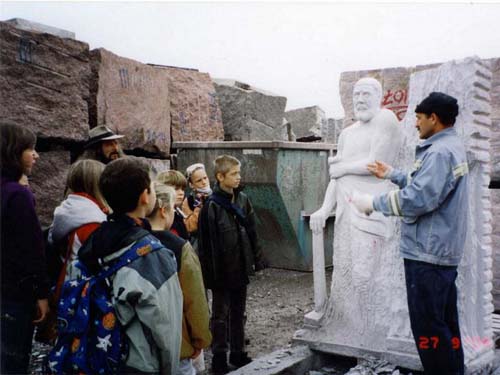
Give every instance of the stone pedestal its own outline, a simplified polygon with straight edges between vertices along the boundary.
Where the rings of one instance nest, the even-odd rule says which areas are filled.
[[[470,173],[470,205],[468,219],[469,223],[465,246],[466,251],[459,268],[457,283],[459,294],[459,308],[463,347],[467,372],[471,373],[488,365],[494,357],[494,346],[492,340],[492,246],[491,242],[492,220],[489,189],[490,157],[488,140],[490,135],[490,99],[491,73],[489,65],[476,58],[471,58],[461,61],[453,61],[436,68],[411,74],[408,110],[402,125],[406,137],[400,153],[400,167],[407,169],[414,161],[414,148],[418,141],[418,136],[416,131],[414,110],[417,104],[432,91],[442,91],[457,98],[461,110],[455,126],[467,149]],[[387,272],[384,279],[373,278],[371,283],[383,285],[380,291],[390,288],[391,299],[389,304],[374,304],[371,298],[365,305],[353,306],[356,302],[353,298],[337,298],[346,293],[334,289],[336,283],[332,283],[331,295],[325,308],[317,313],[324,313],[317,323],[317,327],[306,327],[295,334],[295,341],[308,343],[312,349],[352,356],[363,357],[369,355],[388,360],[398,365],[413,369],[422,369],[410,328],[407,307],[403,263],[396,249],[380,249],[389,253],[383,255]],[[388,317],[367,325],[361,318],[353,322],[353,317],[342,312],[356,309],[365,309],[369,307],[373,310],[364,312],[369,315],[376,314]],[[336,272],[351,272],[348,265],[334,263],[333,280]],[[339,320],[350,326],[358,325],[352,332],[343,332]],[[335,255],[342,244],[336,241],[334,251]],[[373,244],[366,244],[367,252]],[[394,235],[400,235],[397,228]]]

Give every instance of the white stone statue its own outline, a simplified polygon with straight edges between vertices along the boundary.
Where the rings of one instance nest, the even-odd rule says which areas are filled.
[[[338,145],[337,156],[329,158],[330,181],[321,208],[311,215],[310,226],[314,236],[322,232],[327,218],[335,211],[335,221],[332,287],[329,302],[324,310],[322,328],[332,332],[329,336],[337,343],[357,347],[365,345],[382,348],[390,321],[387,306],[390,302],[390,273],[399,238],[396,234],[396,220],[377,213],[367,216],[358,212],[350,202],[350,198],[355,191],[377,195],[395,188],[389,180],[382,181],[371,175],[366,166],[376,160],[394,164],[402,143],[402,133],[398,120],[392,111],[380,107],[382,96],[382,88],[379,82],[372,78],[362,78],[355,84],[353,92],[354,113],[358,121],[341,132]]]

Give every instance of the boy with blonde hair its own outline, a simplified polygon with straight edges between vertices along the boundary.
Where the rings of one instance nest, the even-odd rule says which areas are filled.
[[[212,194],[208,198],[200,212],[199,227],[199,254],[206,288],[213,290],[211,328],[213,337],[212,346],[212,369],[215,374],[223,374],[228,373],[227,352],[230,348],[229,362],[238,368],[252,361],[244,350],[245,340],[244,329],[247,287],[251,275],[265,267],[261,250],[257,238],[255,219],[255,214],[249,199],[240,189],[241,176],[240,172],[241,164],[238,159],[228,155],[221,155],[214,161],[214,170],[217,181]]]

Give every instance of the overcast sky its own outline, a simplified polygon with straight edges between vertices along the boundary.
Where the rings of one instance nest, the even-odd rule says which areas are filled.
[[[347,71],[436,63],[476,55],[482,58],[500,57],[500,3],[419,3],[306,3],[226,3],[123,2],[19,2],[0,1],[0,19],[23,18],[76,32],[76,39],[89,43],[91,49],[103,47],[119,55],[143,62],[194,68],[207,72],[214,78],[233,78],[288,98],[286,110],[315,105],[319,105],[329,117],[343,117],[338,91],[340,72]]]

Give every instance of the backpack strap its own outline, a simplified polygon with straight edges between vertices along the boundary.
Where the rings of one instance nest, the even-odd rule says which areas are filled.
[[[121,268],[126,265],[132,262],[138,258],[160,249],[163,248],[162,243],[157,239],[151,235],[148,234],[141,239],[135,242],[135,244],[107,268],[100,271],[96,278],[97,279],[105,279],[115,273]]]

